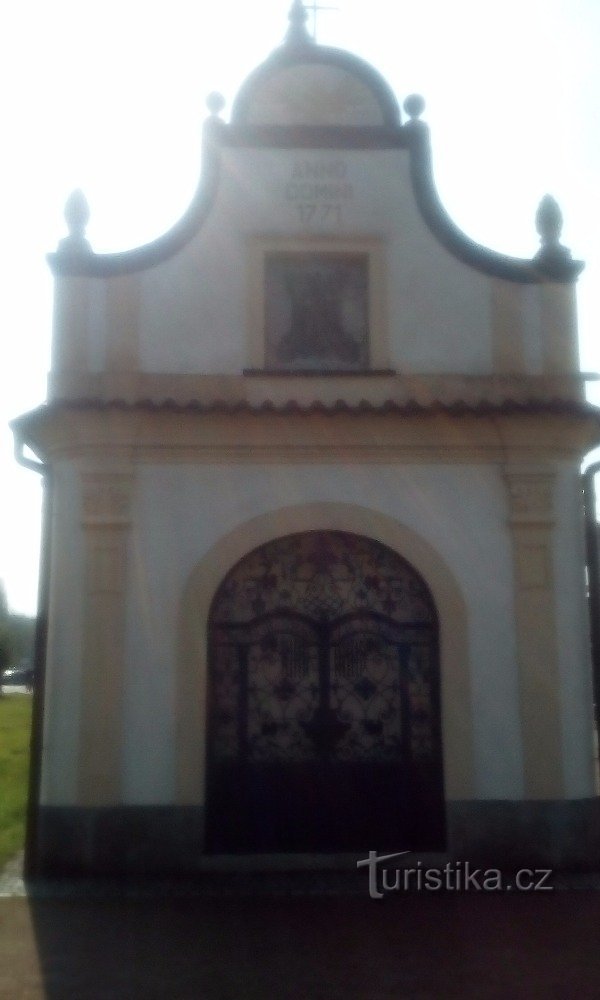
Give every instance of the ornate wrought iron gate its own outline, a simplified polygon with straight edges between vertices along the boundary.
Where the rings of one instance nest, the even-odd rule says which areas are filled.
[[[437,849],[444,845],[444,810],[439,722],[437,623],[432,600],[420,577],[404,560],[379,543],[345,533],[311,532],[270,542],[241,561],[218,590],[211,613],[207,823],[208,850],[230,852]]]

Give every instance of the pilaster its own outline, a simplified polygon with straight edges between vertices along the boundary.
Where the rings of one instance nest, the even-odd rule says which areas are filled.
[[[578,371],[579,365],[576,319],[575,289],[572,284],[553,282],[547,282],[540,286],[543,367],[544,374],[565,374]]]
[[[132,473],[128,471],[111,470],[85,472],[82,476],[82,518],[85,552],[84,638],[83,647],[81,738],[79,781],[79,800],[81,805],[114,805],[120,801],[121,771],[123,674],[125,669],[125,647],[127,552],[131,518]]]
[[[524,355],[524,295],[522,286],[492,278],[490,285],[490,311],[492,342],[493,369],[495,373],[509,374],[526,371],[526,363]]]
[[[76,276],[61,276],[55,282],[52,357],[52,372],[79,373],[86,371],[88,367],[88,342],[89,282],[88,277]]]
[[[564,795],[560,702],[553,554],[554,500],[555,475],[548,467],[508,466],[505,470],[509,501],[509,523],[513,542],[515,585],[515,605],[520,685],[520,709],[522,732],[525,797],[531,799],[559,799]]]
[[[139,275],[115,276],[105,282],[106,308],[106,370],[117,376],[137,371],[139,367],[139,325],[140,303],[140,286]]]

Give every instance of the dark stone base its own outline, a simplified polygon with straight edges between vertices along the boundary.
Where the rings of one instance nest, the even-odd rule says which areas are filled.
[[[212,859],[204,853],[204,809],[199,807],[153,806],[125,806],[104,808],[46,807],[39,809],[36,853],[29,863],[30,874],[44,876],[105,876],[109,875],[170,876],[198,874],[218,865],[218,859]],[[551,801],[452,801],[447,806],[448,838],[448,857],[492,868],[508,869],[545,867],[567,871],[591,871],[600,869],[600,798],[583,800]],[[322,855],[303,856],[301,867],[323,867],[325,860]],[[231,857],[228,864],[230,870],[247,867],[247,859]],[[368,850],[379,850],[381,845],[367,844],[356,853],[365,857]],[[332,859],[332,867],[349,864],[348,858]],[[285,869],[285,857],[278,856],[277,867]],[[265,868],[274,868],[264,856]],[[256,864],[260,867],[260,856],[256,856]]]
[[[198,859],[202,856],[204,839],[204,807],[144,806],[124,806],[100,808],[60,807],[45,806],[40,809],[38,816],[37,855],[30,867],[33,874],[47,876],[80,875],[116,875],[125,874],[148,875],[171,875],[198,870]]]
[[[554,870],[577,871],[591,871],[600,869],[600,798],[576,800],[543,800],[515,801],[507,800],[450,802],[447,809],[449,846],[454,860],[464,859],[495,868],[513,868],[546,866]]]

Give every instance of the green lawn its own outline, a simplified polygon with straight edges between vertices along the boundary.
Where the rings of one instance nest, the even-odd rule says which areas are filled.
[[[11,694],[0,698],[0,871],[9,859],[23,846],[27,791],[32,695]]]

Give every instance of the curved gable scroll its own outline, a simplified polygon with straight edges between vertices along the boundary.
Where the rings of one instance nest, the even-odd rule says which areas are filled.
[[[214,113],[204,124],[200,182],[190,205],[177,222],[165,233],[146,245],[118,253],[95,254],[88,247],[87,252],[72,245],[69,237],[61,242],[57,251],[46,256],[54,275],[108,277],[145,270],[171,257],[188,244],[202,226],[213,205],[218,187],[220,168],[220,138],[226,126]]]
[[[143,270],[166,260],[184,247],[201,228],[213,205],[218,185],[221,146],[235,146],[250,149],[406,149],[409,157],[413,194],[420,214],[433,236],[449,253],[477,271],[512,282],[538,284],[546,282],[572,283],[584,268],[559,241],[561,212],[541,231],[542,247],[532,260],[510,257],[475,243],[458,228],[443,207],[433,180],[429,131],[420,118],[425,106],[423,99],[413,94],[403,103],[410,120],[402,126],[397,99],[384,78],[367,62],[343,50],[318,45],[305,34],[303,5],[295,4],[291,15],[292,29],[286,41],[249,75],[234,101],[230,126],[218,117],[225,100],[213,93],[207,101],[211,115],[204,127],[201,183],[187,211],[169,231],[151,243],[129,251],[111,254],[93,254],[77,226],[48,259],[55,274],[106,277]]]

